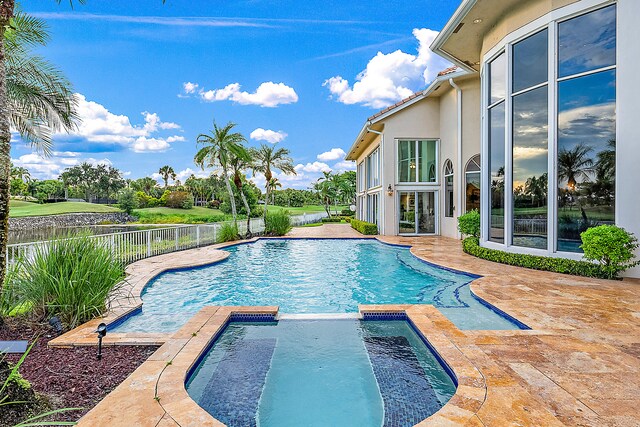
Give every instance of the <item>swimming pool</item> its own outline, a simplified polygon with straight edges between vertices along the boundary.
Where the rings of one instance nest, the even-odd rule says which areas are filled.
[[[455,393],[456,385],[443,366],[406,321],[310,320],[282,320],[274,324],[229,323],[225,330],[187,378],[186,388],[191,398],[214,417],[229,426],[384,426],[407,427],[416,424],[439,410]]]
[[[116,332],[174,332],[204,305],[279,305],[281,313],[356,313],[360,304],[434,304],[460,329],[518,329],[518,325],[473,296],[468,285],[476,276],[445,269],[423,262],[411,254],[408,248],[389,245],[370,239],[262,239],[255,242],[227,247],[231,255],[222,262],[207,266],[165,272],[153,279],[142,292],[143,309],[110,328]]]

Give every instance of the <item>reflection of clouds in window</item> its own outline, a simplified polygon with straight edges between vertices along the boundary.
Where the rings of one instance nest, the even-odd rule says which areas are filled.
[[[616,6],[612,5],[561,23],[558,27],[558,33],[559,47],[558,51],[559,59],[559,76],[562,77],[615,64],[616,30]]]
[[[548,41],[547,30],[545,29],[517,43],[513,47],[513,92],[517,92],[541,83],[547,81],[548,71],[548,53],[547,55]]]
[[[504,52],[490,63],[490,97],[489,104],[492,104],[506,97],[506,58]]]

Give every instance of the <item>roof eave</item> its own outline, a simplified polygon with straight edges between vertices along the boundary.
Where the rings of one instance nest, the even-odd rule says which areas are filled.
[[[475,73],[478,72],[465,62],[446,51],[442,48],[446,42],[458,26],[464,19],[477,2],[477,0],[463,0],[463,1],[446,24],[433,41],[430,47],[431,50],[441,56],[447,59],[467,72]]]

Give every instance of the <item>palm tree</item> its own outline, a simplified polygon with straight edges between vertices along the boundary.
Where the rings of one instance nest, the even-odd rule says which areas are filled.
[[[280,182],[277,178],[273,177],[269,182],[268,185],[269,191],[272,195],[272,204],[275,205],[275,192],[278,188],[282,188],[282,184]]]
[[[567,179],[567,186],[570,191],[574,191],[579,179],[589,180],[589,175],[593,170],[594,160],[588,156],[593,149],[582,142],[569,150],[563,149],[558,152],[558,180]]]
[[[168,183],[169,179],[175,180],[176,178],[176,174],[174,170],[171,166],[165,165],[160,168],[158,173],[160,174],[164,182],[164,186],[165,190],[168,186]]]
[[[14,167],[12,164],[10,174],[11,180],[19,179],[20,180],[26,183],[26,182],[30,181],[31,178],[30,173],[27,168],[21,167]]]
[[[252,238],[252,234],[250,228],[251,210],[243,190],[243,179],[244,171],[251,167],[251,162],[250,158],[243,158],[235,155],[231,155],[230,164],[232,171],[233,181],[240,195],[242,201],[244,205],[247,217],[247,222],[246,226],[247,228],[246,239]]]
[[[7,241],[9,208],[11,129],[12,125],[35,149],[45,154],[50,153],[53,133],[60,130],[69,131],[73,129],[77,120],[76,101],[71,84],[60,71],[42,58],[31,54],[31,48],[46,45],[49,37],[44,21],[29,16],[19,11],[14,15],[15,0],[3,0],[0,4],[0,112],[0,191],[0,253],[5,253]],[[0,257],[0,291],[4,282],[6,257]]]
[[[269,197],[270,191],[269,184],[273,176],[273,170],[279,170],[285,174],[296,174],[292,159],[289,157],[290,151],[284,148],[276,148],[275,144],[271,145],[261,144],[260,148],[253,150],[252,155],[254,162],[253,169],[254,173],[258,172],[263,174],[265,178],[265,188],[266,192],[265,196],[264,217],[266,218]]]
[[[231,160],[233,156],[245,159],[251,158],[243,144],[247,139],[240,133],[232,131],[236,124],[229,121],[224,127],[218,127],[214,120],[213,124],[214,128],[210,132],[210,134],[200,134],[197,138],[197,143],[204,146],[195,154],[194,161],[201,168],[218,166],[222,168],[223,177],[230,199],[230,203],[234,222],[236,221],[237,213],[234,195],[230,183],[228,174]]]
[[[596,173],[598,180],[605,181],[613,181],[615,177],[616,163],[616,143],[615,139],[610,139],[607,143],[607,149],[601,151],[597,154]]]
[[[333,174],[329,171],[323,171],[323,176],[318,179],[314,186],[314,187],[322,201],[328,216],[331,216],[330,207],[332,201],[336,196],[336,191],[335,182],[333,178]]]

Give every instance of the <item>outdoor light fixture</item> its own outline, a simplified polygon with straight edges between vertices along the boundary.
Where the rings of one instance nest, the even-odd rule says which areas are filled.
[[[97,359],[101,361],[102,355],[102,340],[104,336],[106,336],[107,331],[107,327],[105,323],[100,323],[97,328],[96,332],[98,335],[98,350]]]
[[[390,183],[387,188],[387,194],[390,196],[392,196],[394,192],[393,188],[392,187]]]
[[[49,319],[49,325],[54,329],[55,333],[59,335],[62,331],[62,325],[60,319],[56,316],[54,316]]]

